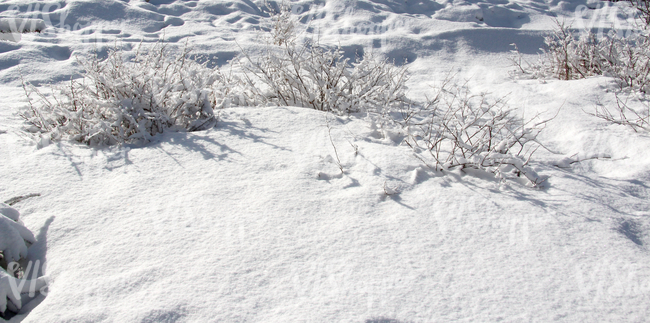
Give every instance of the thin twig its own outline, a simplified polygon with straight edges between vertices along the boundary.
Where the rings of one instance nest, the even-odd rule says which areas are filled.
[[[333,141],[333,139],[331,133],[331,126],[328,118],[326,113],[326,123],[328,131],[330,142],[334,150],[337,162],[337,165],[343,175],[344,172],[338,153],[337,149]]]
[[[34,193],[30,194],[21,196],[14,197],[5,201],[4,203],[8,205],[12,206],[20,202],[29,198],[42,196],[41,195],[40,193]]]

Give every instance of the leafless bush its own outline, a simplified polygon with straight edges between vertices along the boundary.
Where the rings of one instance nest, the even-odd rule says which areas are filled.
[[[639,92],[643,95],[650,93],[650,30],[646,29],[642,32],[633,33],[627,37],[613,31],[600,38],[592,33],[583,33],[580,37],[566,25],[559,23],[551,36],[546,37],[545,42],[548,47],[537,63],[532,64],[525,62],[515,46],[514,54],[511,59],[519,75],[535,78],[553,77],[565,80],[582,78],[593,75],[606,75],[614,77],[619,86],[619,91],[616,95],[617,105],[613,114],[607,107],[600,105],[595,112],[590,114],[616,124],[628,125],[636,131],[644,129],[648,131],[648,110],[640,111],[628,107],[627,101],[620,98],[623,92]]]
[[[617,80],[621,89],[629,88],[644,93],[650,93],[650,33],[646,31],[627,38],[623,38],[613,31],[604,41],[601,59],[606,63],[604,73],[614,76]]]
[[[404,110],[402,124],[406,127],[408,135],[407,144],[414,149],[416,156],[431,168],[438,170],[448,170],[454,168],[471,168],[483,170],[494,174],[501,179],[524,177],[531,186],[538,186],[546,180],[537,175],[528,165],[532,156],[541,145],[536,138],[544,128],[546,121],[535,118],[529,121],[525,121],[515,116],[508,108],[504,99],[490,100],[486,94],[473,95],[465,85],[449,85],[448,81],[444,86],[436,90],[434,97],[428,100],[425,105]]]
[[[516,46],[511,59],[519,75],[534,78],[557,78],[563,80],[579,79],[595,75],[609,75],[616,79],[621,89],[627,88],[646,93],[650,92],[650,33],[646,31],[634,33],[625,38],[621,33],[614,31],[600,37],[590,32],[583,31],[578,34],[563,23],[557,22],[557,26],[551,35],[545,37],[546,48],[536,63],[530,63],[524,61]]]
[[[569,26],[562,22],[556,21],[556,26],[551,35],[545,37],[545,47],[537,62],[531,63],[524,61],[515,43],[515,48],[511,57],[512,64],[517,67],[517,72],[522,75],[534,78],[546,78],[551,77],[563,80],[579,79],[589,76],[602,74],[609,62],[605,58],[613,55],[607,55],[603,49],[613,49],[600,42],[593,33],[586,33],[579,36],[571,30]]]
[[[363,111],[381,113],[407,103],[405,92],[408,76],[405,68],[396,66],[384,59],[380,59],[371,55],[367,55],[352,62],[344,56],[341,48],[329,48],[312,39],[298,39],[295,32],[295,18],[291,16],[288,8],[284,7],[282,11],[272,16],[274,24],[265,51],[261,58],[253,58],[243,50],[246,63],[244,67],[249,86],[254,92],[254,102],[261,104],[309,107],[317,110],[334,112],[339,114]]]
[[[650,103],[646,101],[642,103],[646,106],[642,109],[634,109],[628,106],[629,98],[622,98],[620,94],[616,94],[616,107],[613,112],[602,104],[597,105],[595,112],[590,114],[605,120],[611,123],[628,126],[636,132],[641,130],[650,131]]]
[[[31,107],[21,115],[32,126],[27,130],[44,135],[53,140],[68,139],[91,145],[109,145],[127,142],[147,140],[166,129],[180,129],[190,131],[207,129],[216,123],[215,110],[238,100],[233,94],[234,80],[216,70],[211,69],[190,59],[190,52],[186,49],[176,56],[162,43],[152,48],[138,47],[134,57],[129,58],[118,48],[110,50],[107,58],[102,60],[98,56],[78,60],[84,69],[80,79],[74,79],[64,86],[57,87],[52,96],[47,96],[28,84],[23,84]]]
[[[271,15],[272,25],[270,29],[271,37],[274,45],[283,45],[286,43],[294,40],[296,32],[296,25],[297,21],[291,16],[292,13],[289,4],[282,2],[278,11],[271,8],[270,4],[267,3],[267,8]]]

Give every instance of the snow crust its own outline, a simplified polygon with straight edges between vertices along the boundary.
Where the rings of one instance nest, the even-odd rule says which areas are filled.
[[[23,125],[18,113],[27,103],[21,86],[21,76],[49,93],[47,84],[68,80],[79,72],[75,55],[102,54],[117,41],[128,53],[138,42],[153,43],[163,39],[182,48],[186,43],[216,67],[237,56],[240,45],[254,53],[261,48],[256,30],[266,25],[261,1],[93,0],[55,2],[0,0],[0,18],[42,19],[49,27],[0,44],[0,201],[35,191],[42,195],[17,203],[26,227],[37,233],[27,258],[47,263],[48,295],[29,304],[11,322],[384,322],[486,321],[643,322],[650,316],[650,239],[650,136],[584,114],[598,104],[615,104],[614,85],[606,76],[573,81],[514,80],[509,76],[511,43],[533,60],[556,16],[597,29],[628,23],[609,13],[623,4],[587,1],[428,1],[360,0],[293,3],[305,34],[320,35],[322,42],[341,46],[348,56],[374,51],[409,66],[411,96],[423,97],[451,71],[475,91],[506,98],[523,118],[539,113],[552,118],[540,138],[552,152],[538,151],[532,168],[549,179],[547,188],[534,190],[514,182],[503,184],[480,172],[454,170],[444,174],[426,169],[401,142],[404,134],[379,129],[359,115],[337,118],[312,110],[291,107],[231,108],[222,110],[217,128],[201,132],[160,134],[148,145],[93,149],[65,142],[37,146],[20,133]],[[25,235],[11,210],[0,205],[0,243]],[[49,15],[30,16],[36,4]],[[12,254],[24,256],[27,251],[11,244]],[[8,283],[5,276],[0,276],[0,293]],[[593,159],[571,162],[595,156],[610,156],[608,160]],[[338,154],[344,174],[335,163]]]

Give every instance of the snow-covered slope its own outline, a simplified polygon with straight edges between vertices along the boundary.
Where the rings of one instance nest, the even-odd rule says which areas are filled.
[[[644,322],[650,315],[650,257],[648,250],[650,223],[650,136],[589,116],[596,103],[615,104],[609,79],[602,77],[573,81],[512,80],[508,58],[514,41],[526,57],[534,57],[555,17],[574,19],[575,10],[588,10],[579,22],[596,28],[623,21],[610,13],[616,4],[579,1],[336,1],[291,3],[295,14],[302,17],[304,33],[319,34],[324,43],[341,45],[349,56],[374,51],[406,64],[413,75],[409,84],[412,97],[423,97],[451,71],[475,90],[508,97],[509,105],[524,117],[539,113],[552,118],[540,139],[554,152],[538,151],[533,166],[537,172],[550,177],[546,189],[531,189],[516,183],[503,184],[487,176],[457,171],[445,175],[426,169],[397,135],[372,128],[362,115],[340,118],[317,111],[294,107],[234,108],[222,110],[218,127],[204,132],[163,134],[147,145],[93,149],[63,141],[39,149],[19,131],[23,125],[18,113],[26,104],[20,77],[39,85],[66,80],[78,72],[75,55],[101,54],[118,41],[122,46],[165,39],[170,45],[189,46],[222,66],[244,47],[253,53],[260,48],[256,29],[267,26],[261,2],[240,1],[122,0],[70,0],[66,1],[0,1],[0,20],[14,17],[42,19],[50,27],[40,34],[23,33],[19,41],[0,41],[0,200],[30,193],[42,194],[16,204],[27,227],[36,233],[37,242],[30,250],[31,259],[46,262],[50,285],[47,297],[36,299],[11,321],[42,322],[391,322],[482,321]],[[584,161],[565,170],[552,165],[572,154],[585,157],[604,153],[613,159]],[[31,15],[36,6],[49,15]],[[336,165],[337,154],[345,174]]]

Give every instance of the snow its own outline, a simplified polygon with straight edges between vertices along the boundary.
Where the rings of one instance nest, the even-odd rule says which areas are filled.
[[[0,203],[0,215],[2,215],[16,222],[18,222],[20,217],[20,213],[15,209],[8,205],[4,203]]]
[[[14,33],[35,32],[43,30],[47,27],[44,21],[39,19],[22,19],[20,18],[8,19],[0,19],[0,32],[5,33]]]
[[[546,188],[532,189],[515,181],[501,182],[483,171],[453,169],[443,173],[430,170],[402,142],[403,134],[380,128],[361,115],[338,117],[298,107],[234,107],[221,110],[216,128],[192,133],[172,132],[156,135],[150,144],[93,149],[66,141],[38,145],[23,134],[19,111],[27,105],[20,76],[50,93],[47,84],[66,81],[79,72],[75,57],[97,52],[102,55],[117,42],[131,52],[139,42],[152,43],[162,39],[181,48],[186,44],[219,67],[237,55],[240,46],[254,54],[262,50],[256,30],[266,25],[261,1],[101,0],[69,0],[55,2],[0,0],[0,18],[43,19],[49,26],[42,33],[23,33],[18,41],[0,41],[0,201],[31,193],[42,194],[14,204],[27,228],[37,235],[26,259],[39,262],[37,277],[46,273],[50,282],[45,296],[28,303],[10,322],[383,322],[485,321],[644,322],[650,315],[650,235],[650,134],[607,123],[588,114],[598,104],[615,105],[612,80],[603,76],[571,81],[516,80],[510,77],[510,44],[516,43],[524,57],[534,59],[556,17],[573,20],[580,6],[600,6],[574,21],[595,28],[628,23],[611,14],[622,2],[508,0],[430,1],[361,0],[294,3],[293,12],[302,16],[301,33],[319,32],[324,43],[340,45],[348,57],[367,52],[381,53],[410,68],[409,95],[422,99],[451,72],[473,91],[504,97],[520,117],[553,117],[539,137],[551,151],[540,149],[531,163],[536,174],[549,177]],[[0,242],[19,233],[12,210],[0,208],[0,231]],[[0,270],[0,293],[6,293],[11,279]],[[32,16],[35,6],[49,15]]]
[[[3,203],[0,203],[0,250],[3,254],[3,261],[7,263],[14,261],[18,261],[21,258],[26,257],[28,252],[26,242],[30,243],[34,243],[36,240],[34,236],[30,230],[24,227],[23,223],[19,219],[20,215],[18,211]]]
[[[46,286],[46,281],[44,278],[40,278],[31,280],[19,280],[9,275],[4,271],[0,269],[0,311],[4,312],[5,310],[9,309],[15,312],[19,311],[22,307],[22,303],[24,299],[30,300],[33,299],[35,293],[43,290]]]

